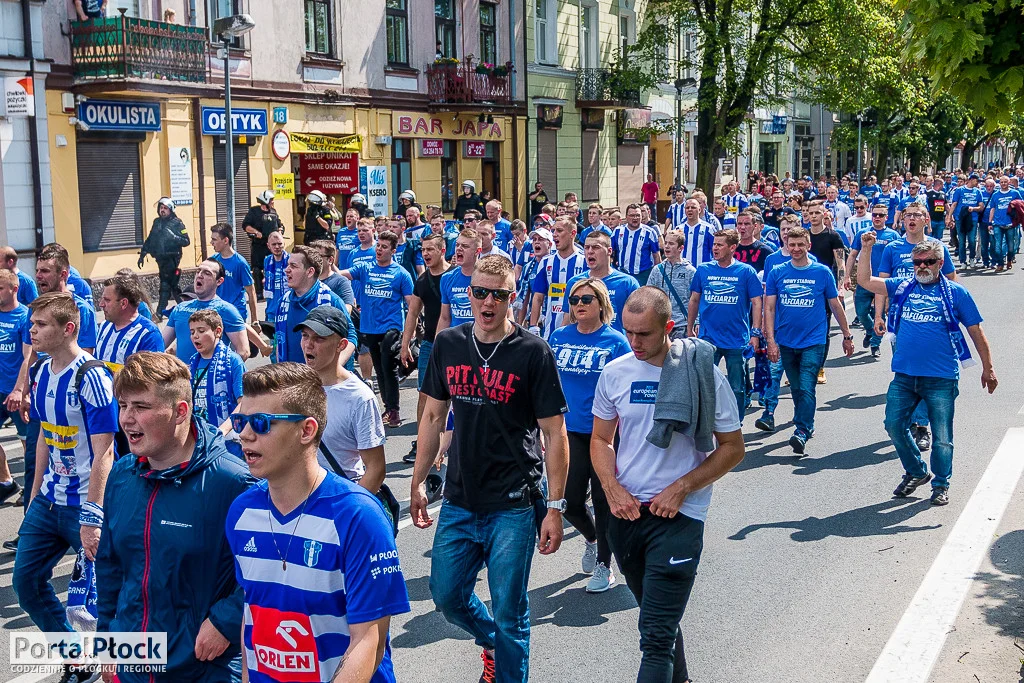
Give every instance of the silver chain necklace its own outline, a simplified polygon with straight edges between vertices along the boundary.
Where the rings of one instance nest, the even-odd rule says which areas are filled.
[[[477,341],[475,334],[475,322],[470,334],[473,342],[474,347],[478,355],[483,362],[482,366],[484,370],[489,370],[489,360],[494,357],[495,354],[500,346],[510,335],[514,329],[514,325],[511,331],[506,333],[491,352],[489,356],[485,357],[480,350]]]
[[[282,563],[282,568],[285,572],[287,568],[287,557],[290,550],[290,546],[304,513],[305,508],[313,491],[320,480],[319,472],[300,510],[300,514],[296,520],[289,538],[285,553],[282,555],[276,541],[276,535],[273,528],[273,517],[271,509],[273,503],[270,497],[269,486],[267,491],[268,499],[268,517],[270,524],[271,537],[277,554]]]

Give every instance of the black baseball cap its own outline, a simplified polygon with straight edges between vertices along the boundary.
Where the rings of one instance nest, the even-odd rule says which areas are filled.
[[[293,332],[298,332],[304,327],[308,328],[319,336],[324,337],[336,334],[343,338],[348,338],[349,323],[347,318],[343,312],[337,308],[329,305],[321,305],[311,310],[304,321],[293,328]]]

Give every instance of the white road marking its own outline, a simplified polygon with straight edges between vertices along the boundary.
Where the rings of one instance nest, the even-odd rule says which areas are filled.
[[[1024,458],[1019,457],[1024,447],[1024,428],[1013,428],[1008,431],[907,609],[867,678],[866,683],[924,683],[928,680],[978,569],[993,540],[997,528],[1024,469]]]
[[[1019,411],[1018,410],[1018,415],[1024,415],[1024,407],[1023,405]]]
[[[398,526],[399,530],[406,528],[412,525],[413,523],[411,516],[400,520]],[[442,503],[439,501],[428,506],[428,512],[435,512],[440,509]],[[436,522],[436,516],[435,519]]]

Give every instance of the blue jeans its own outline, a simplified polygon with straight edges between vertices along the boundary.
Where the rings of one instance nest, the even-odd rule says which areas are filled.
[[[764,407],[766,413],[773,415],[778,404],[783,366],[781,360],[777,362],[770,362],[771,381],[764,391],[761,397],[761,401]]]
[[[996,237],[989,232],[989,226],[983,225],[979,227],[979,249],[983,265],[987,267],[994,264],[995,259],[995,246],[993,243]]]
[[[914,377],[900,373],[896,373],[887,390],[885,416],[885,428],[890,437],[906,473],[916,477],[924,476],[928,470],[917,446],[909,431],[913,413],[919,405],[924,405],[930,417],[932,434],[931,469],[934,476],[932,487],[948,487],[952,472],[954,404],[958,394],[958,380],[954,379],[927,377]]]
[[[875,310],[874,301],[875,295],[870,291],[862,287],[858,287],[855,292],[855,308],[857,316],[861,321],[865,331],[865,335],[870,338],[870,347],[877,348],[881,345],[882,338],[874,332],[874,320]]]
[[[976,256],[976,251],[975,240],[977,229],[977,225],[973,219],[966,221],[957,221],[957,228],[959,235],[958,258],[961,263],[965,263],[968,256],[973,260]]]
[[[1021,235],[1020,226],[1013,226],[1009,233],[1009,238],[1010,242],[1009,249],[1009,255],[1014,260],[1020,249]]]
[[[818,374],[824,360],[825,344],[820,344],[802,349],[795,349],[787,347],[780,347],[781,361],[790,383],[794,406],[794,423],[798,431],[804,432],[809,438],[814,432],[814,417],[816,406],[816,388]]]
[[[1011,234],[1018,229],[1011,226],[994,226],[994,232],[992,242],[992,260],[994,265],[999,266],[1004,266],[1008,265],[1008,259],[1013,256],[1012,245],[1013,238]]]
[[[524,682],[528,680],[530,623],[527,587],[537,534],[532,507],[477,514],[445,500],[439,515],[432,553],[430,589],[435,604],[448,621],[473,635],[478,646],[494,650],[496,680],[502,683]],[[494,613],[493,617],[474,591],[478,573],[486,563],[488,570],[488,583]]]
[[[716,365],[725,357],[728,381],[736,399],[741,423],[745,412],[748,401],[747,386],[747,363],[743,356],[743,349],[716,349],[714,356],[714,361]]]
[[[26,442],[24,465],[24,477],[25,483],[24,488],[26,492],[24,496],[24,507],[26,514],[30,503],[28,494],[32,489],[34,484],[35,468],[35,456],[36,448],[40,433],[41,425],[40,421],[35,419],[30,419],[27,426]]]
[[[932,220],[930,224],[931,230],[931,236],[941,241],[944,233],[945,224],[945,220]]]
[[[19,531],[19,539],[13,576],[13,587],[21,607],[42,632],[73,632],[72,628],[67,619],[65,609],[49,582],[54,568],[70,548],[77,552],[81,547],[79,516],[80,508],[53,504],[38,494],[31,502]]]
[[[421,342],[419,355],[417,361],[417,388],[421,390],[430,355],[432,351],[433,342],[424,341]]]

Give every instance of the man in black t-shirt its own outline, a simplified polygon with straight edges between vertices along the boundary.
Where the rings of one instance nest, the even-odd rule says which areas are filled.
[[[263,269],[265,259],[270,253],[267,244],[267,240],[274,231],[284,232],[284,227],[273,205],[274,199],[274,193],[268,190],[257,195],[257,206],[250,207],[242,223],[242,227],[249,236],[251,240],[250,264],[258,298],[262,300],[264,274]]]
[[[426,528],[434,524],[428,513],[424,482],[437,454],[449,400],[455,416],[444,494],[446,501],[440,512],[432,549],[430,588],[436,606],[449,622],[471,633],[484,648],[484,680],[493,680],[497,670],[505,681],[527,681],[529,666],[529,602],[527,590],[538,520],[543,513],[538,546],[541,554],[555,553],[561,542],[565,501],[563,496],[568,467],[568,445],[563,415],[567,409],[552,351],[543,340],[508,320],[508,311],[516,293],[512,262],[498,254],[479,259],[472,274],[470,299],[474,321],[438,332],[422,388],[427,397],[418,433],[419,448],[411,485],[410,516],[417,527]],[[481,567],[487,566],[493,615],[473,591]],[[538,489],[542,468],[540,432],[544,434],[549,497],[546,510]]]
[[[927,207],[930,219],[930,235],[941,241],[942,240],[947,212],[948,200],[944,188],[944,184],[941,178],[936,176],[933,182],[933,187],[926,192]]]
[[[784,206],[785,196],[782,190],[776,189],[771,194],[770,204],[763,212],[764,225],[769,225],[777,229],[779,228],[781,217],[786,214],[796,215],[796,212],[791,208]]]
[[[528,197],[531,203],[531,219],[542,212],[544,205],[548,203],[548,198],[543,188],[543,183],[537,181],[534,191],[528,195]]]
[[[735,260],[750,265],[760,274],[763,270],[767,256],[774,251],[773,247],[759,239],[755,239],[754,235],[760,235],[762,225],[761,216],[755,211],[745,210],[736,217],[736,224],[740,239],[734,255]]]
[[[813,201],[803,210],[811,225],[810,229],[811,245],[810,252],[817,258],[819,262],[829,267],[838,285],[840,298],[844,287],[848,289],[850,284],[847,279],[845,268],[845,247],[838,233],[824,225],[825,208],[822,201]],[[822,363],[817,380],[818,384],[825,384],[827,380],[825,374],[824,363],[828,355],[830,343],[830,335],[826,333],[825,348]],[[832,310],[826,306],[826,315],[829,327],[831,324]]]
[[[446,247],[443,235],[429,234],[421,240],[421,251],[424,261],[425,269],[414,284],[412,302],[408,309],[401,343],[401,362],[408,365],[414,362],[411,345],[422,315],[423,330],[417,362],[417,373],[418,389],[422,389],[426,368],[432,349],[441,310],[441,300],[440,283],[441,277],[452,268],[445,258]],[[415,463],[417,442],[413,441],[411,451],[403,458],[403,463]],[[417,423],[421,418],[426,397],[423,393],[419,393],[417,407]]]

